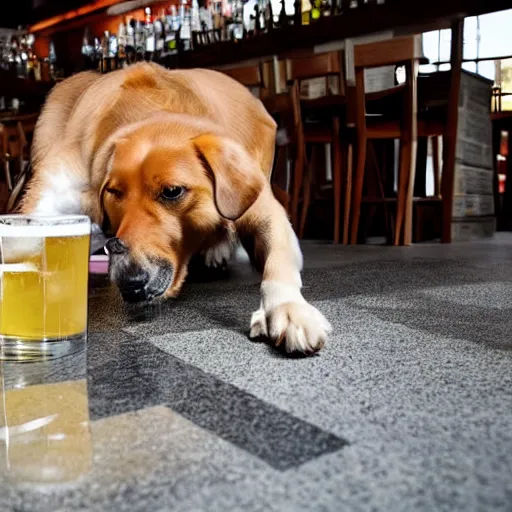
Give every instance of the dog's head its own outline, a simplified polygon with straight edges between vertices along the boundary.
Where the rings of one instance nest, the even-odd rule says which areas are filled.
[[[112,146],[108,164],[108,172],[100,190],[104,224],[114,236],[106,245],[110,258],[111,278],[118,286],[125,300],[132,302],[150,300],[159,296],[177,296],[183,283],[190,258],[224,226],[242,216],[258,197],[265,184],[265,179],[255,160],[238,143],[227,137],[211,133],[181,133],[171,130],[151,134],[143,130],[118,139]]]

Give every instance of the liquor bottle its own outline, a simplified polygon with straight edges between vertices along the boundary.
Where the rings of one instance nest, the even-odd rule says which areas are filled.
[[[164,51],[165,55],[172,55],[176,54],[178,50],[177,43],[177,34],[180,30],[180,26],[179,19],[177,13],[176,6],[172,4],[170,14],[166,17],[165,36]]]
[[[187,51],[191,50],[191,16],[190,9],[182,4],[183,8],[183,12],[182,23],[179,34],[181,47],[183,51]]]
[[[48,59],[49,65],[49,78],[54,81],[57,77],[56,67],[57,57],[54,42],[50,40],[49,51]]]
[[[185,21],[185,17],[187,6],[187,0],[181,0],[180,4],[179,13],[180,22],[180,26],[183,26]]]
[[[101,43],[99,39],[100,38],[95,37],[94,39],[93,48],[93,58],[95,65],[96,68],[98,68],[100,60],[101,60]]]
[[[81,52],[84,57],[88,63],[92,62],[93,58],[94,51],[94,47],[90,44],[89,31],[88,27],[86,27],[84,31],[84,34],[82,44]]]
[[[26,56],[26,75],[29,80],[35,80],[34,69],[34,61],[36,58],[33,52],[32,47],[34,43],[35,39],[33,34],[27,34],[25,40],[26,50],[25,48]]]
[[[222,27],[223,18],[222,13],[222,7],[221,2],[211,2],[210,4],[212,12],[213,24],[213,28],[216,30],[220,30]]]
[[[259,6],[256,0],[249,0],[244,6],[244,25],[245,31],[248,37],[251,37],[256,34],[260,33],[259,18]]]
[[[136,58],[135,43],[135,19],[131,18],[127,20],[126,27],[126,63],[130,64],[134,62]]]
[[[232,18],[231,35],[232,39],[236,41],[244,39],[243,7],[243,3],[239,0],[234,0],[232,8]]]
[[[202,6],[199,11],[199,15],[201,24],[202,31],[209,31],[213,30],[214,26],[213,21],[213,10],[209,7],[207,8]]]
[[[302,25],[302,5],[301,0],[295,0],[294,5],[293,26],[298,26]]]
[[[311,20],[314,21],[318,20],[321,16],[321,12],[322,0],[314,0],[311,12]]]
[[[274,18],[272,5],[271,0],[267,0],[266,3],[264,14],[265,22],[265,30],[270,31],[274,29]]]
[[[136,20],[134,29],[135,33],[135,60],[140,61],[144,60],[145,46],[144,34],[144,30],[143,23],[138,20]]]
[[[158,61],[162,56],[164,51],[165,35],[164,31],[165,19],[163,11],[160,16],[154,21],[155,46],[154,60]]]
[[[279,15],[278,24],[280,28],[283,28],[288,25],[288,19],[285,7],[285,0],[280,0],[281,5],[281,9]]]
[[[331,14],[331,10],[332,8],[330,2],[329,4],[329,0],[321,0],[321,14],[323,17],[330,16]]]
[[[179,13],[175,5],[171,5],[171,27],[174,32],[177,33],[180,29],[182,23],[182,19],[183,19]],[[183,14],[184,16],[184,12],[183,10]],[[180,10],[181,12],[181,7]]]
[[[109,38],[109,50],[108,54],[109,60],[110,70],[114,70],[118,68],[118,40],[116,34],[111,34]]]
[[[302,20],[302,25],[309,25],[310,23],[311,18],[312,14],[312,6],[310,0],[301,0]]]
[[[146,15],[146,21],[144,27],[145,51],[145,60],[152,60],[156,47],[155,35],[154,26],[151,20],[151,10],[149,7],[145,9]]]
[[[126,28],[124,23],[120,23],[118,30],[118,68],[124,68],[126,64],[126,60],[127,56],[126,54],[127,50],[127,33]]]
[[[105,74],[109,69],[108,55],[109,49],[109,43],[110,35],[108,31],[105,31],[103,36],[101,40],[101,49],[100,72]]]
[[[201,30],[201,26],[199,8],[198,0],[192,0],[192,6],[190,11],[191,19],[191,32],[200,32]]]
[[[41,61],[34,54],[33,65],[34,73],[34,77],[35,81],[41,81],[42,79]]]

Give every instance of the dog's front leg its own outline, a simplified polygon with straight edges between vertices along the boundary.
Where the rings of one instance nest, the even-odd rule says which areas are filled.
[[[251,337],[265,336],[269,338],[277,345],[283,345],[287,352],[314,353],[322,348],[331,329],[330,324],[316,308],[306,302],[301,292],[302,255],[297,239],[284,210],[274,197],[269,186],[266,186],[257,201],[237,222],[237,227],[241,240],[257,267],[261,270],[263,277],[261,285],[261,308],[253,314],[251,321]]]

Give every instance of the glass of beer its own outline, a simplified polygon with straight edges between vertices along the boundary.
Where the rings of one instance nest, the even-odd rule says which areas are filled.
[[[86,338],[89,252],[91,227],[89,218],[85,216],[40,216],[9,215],[0,217],[0,360],[34,361],[59,357],[84,349]]]

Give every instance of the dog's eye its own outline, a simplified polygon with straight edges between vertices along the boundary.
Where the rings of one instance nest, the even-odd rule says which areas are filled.
[[[166,200],[167,201],[173,201],[178,199],[182,197],[185,192],[185,187],[174,186],[172,187],[165,187],[162,191],[161,195],[162,199]]]
[[[120,190],[108,187],[108,188],[105,189],[107,193],[108,193],[113,196],[117,199],[121,199],[123,195],[123,194]]]

